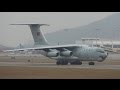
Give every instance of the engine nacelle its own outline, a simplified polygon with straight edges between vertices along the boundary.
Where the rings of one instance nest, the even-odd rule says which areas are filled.
[[[59,56],[59,52],[55,51],[52,51],[48,52],[46,56],[49,57],[55,57]]]
[[[67,51],[69,50],[65,51],[62,51],[60,52],[60,56],[72,56],[73,55],[72,51]]]

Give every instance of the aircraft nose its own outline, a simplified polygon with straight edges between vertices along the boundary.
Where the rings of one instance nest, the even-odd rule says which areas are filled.
[[[105,53],[104,57],[107,58],[108,54],[108,52],[105,52]]]
[[[108,54],[108,52],[103,53],[105,54],[100,55],[100,56],[103,60],[107,58]]]

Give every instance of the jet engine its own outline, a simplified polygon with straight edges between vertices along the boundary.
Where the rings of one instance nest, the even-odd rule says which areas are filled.
[[[55,51],[51,51],[47,53],[47,57],[55,57],[59,56],[59,52]]]
[[[66,50],[67,51],[62,51],[60,52],[60,56],[72,56],[73,55],[72,51]]]

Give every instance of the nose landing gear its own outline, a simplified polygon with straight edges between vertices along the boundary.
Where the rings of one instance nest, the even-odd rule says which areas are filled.
[[[93,62],[89,62],[89,65],[95,65],[95,63]]]

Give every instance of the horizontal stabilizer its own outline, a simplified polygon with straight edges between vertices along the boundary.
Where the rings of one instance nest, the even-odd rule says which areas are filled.
[[[47,26],[51,26],[47,24],[9,24],[12,25],[31,25],[29,26],[33,25],[31,26],[38,26],[36,25],[40,26],[44,26],[43,25]]]

